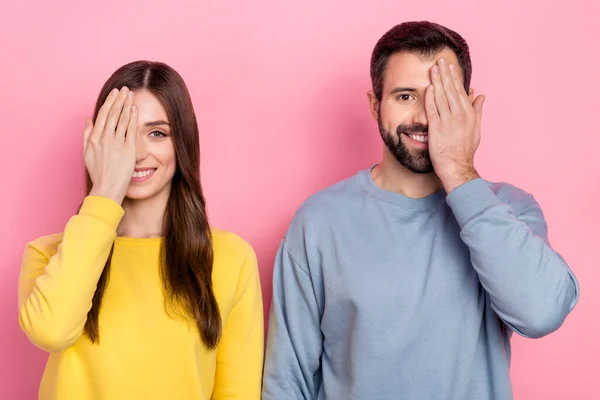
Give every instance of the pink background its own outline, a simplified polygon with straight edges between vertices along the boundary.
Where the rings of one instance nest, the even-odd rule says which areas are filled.
[[[600,196],[599,138],[596,120],[600,87],[598,75],[598,28],[594,28],[600,9],[597,2],[573,1],[560,5],[545,1],[330,1],[306,2],[205,0],[201,1],[107,1],[99,2],[4,2],[0,15],[0,100],[1,126],[0,167],[2,194],[0,201],[0,399],[35,399],[46,356],[27,341],[17,325],[17,280],[24,243],[40,235],[60,231],[81,200],[83,186],[80,133],[102,84],[119,65],[138,59],[163,60],[178,70],[189,85],[199,119],[202,151],[202,176],[213,225],[239,233],[256,248],[261,266],[266,309],[270,303],[272,263],[277,246],[296,208],[310,194],[378,161],[381,150],[380,137],[368,111],[369,57],[376,40],[393,25],[406,20],[427,19],[445,24],[461,33],[470,43],[474,65],[473,87],[486,95],[483,138],[476,163],[484,178],[512,182],[535,194],[548,218],[552,243],[570,263],[581,284],[582,299],[561,330],[541,340],[514,339],[513,375],[515,399],[596,399],[600,397],[598,372],[600,325],[597,319],[600,304],[598,248],[600,240],[598,200]]]

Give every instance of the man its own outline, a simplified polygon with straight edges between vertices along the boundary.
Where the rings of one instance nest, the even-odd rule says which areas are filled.
[[[539,338],[559,328],[578,300],[578,284],[567,264],[548,244],[546,223],[539,205],[530,194],[508,184],[487,182],[479,176],[472,162],[480,139],[480,127],[484,98],[470,90],[471,64],[467,43],[455,32],[432,22],[409,22],[394,27],[378,41],[371,58],[372,91],[368,93],[371,111],[385,144],[382,162],[309,198],[297,212],[279,250],[276,260],[263,393],[263,400],[312,399],[374,400],[439,399],[511,399],[512,393],[509,374],[511,333],[531,338]]]

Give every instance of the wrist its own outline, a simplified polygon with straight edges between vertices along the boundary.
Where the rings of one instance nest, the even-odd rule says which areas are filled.
[[[461,185],[472,180],[480,178],[480,176],[476,170],[473,165],[466,165],[464,166],[456,166],[450,169],[446,170],[445,169],[442,173],[438,173],[438,177],[439,177],[445,190],[448,194]]]
[[[124,194],[117,193],[113,190],[101,187],[93,186],[89,194],[91,196],[95,196],[104,197],[109,199],[120,205],[122,204],[124,198]]]

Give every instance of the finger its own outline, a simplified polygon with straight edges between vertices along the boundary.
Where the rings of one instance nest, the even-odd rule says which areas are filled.
[[[82,133],[83,145],[83,151],[85,152],[86,150],[90,135],[93,129],[93,124],[90,118],[86,118],[85,121],[85,127]]]
[[[105,125],[103,131],[103,138],[109,138],[114,137],[115,129],[119,120],[129,89],[127,87],[123,87],[120,91],[117,97],[108,114]]]
[[[431,128],[436,126],[440,121],[440,117],[436,105],[434,92],[435,88],[431,85],[426,89],[425,100],[425,106],[428,124],[430,129],[429,130],[430,133],[433,130]]]
[[[449,66],[445,58],[440,58],[439,63],[439,70],[444,91],[448,104],[450,110],[453,114],[462,110],[462,106],[458,97]]]
[[[472,105],[466,92],[464,86],[461,81],[458,71],[458,67],[457,69],[455,65],[450,65],[450,70],[452,81],[456,91],[458,99],[463,109],[469,109]]]
[[[483,105],[485,100],[485,96],[483,95],[478,95],[473,102],[473,107],[475,111],[476,119],[478,127],[479,126],[481,126],[482,114]]]
[[[94,136],[96,135],[101,136],[104,128],[107,116],[112,106],[117,98],[118,93],[119,93],[118,89],[114,88],[109,94],[104,103],[101,107],[96,117],[94,129]]]
[[[129,91],[122,111],[120,115],[119,121],[116,130],[115,135],[120,141],[124,140],[129,122],[131,113],[131,108],[133,104],[134,94],[132,91]]]
[[[131,148],[135,149],[136,145],[138,116],[137,106],[132,105],[131,110],[131,114],[129,120],[125,137],[126,144],[130,146]]]
[[[437,111],[441,119],[446,119],[448,116],[450,111],[446,97],[444,91],[438,66],[434,65],[432,68],[432,74],[433,92]]]

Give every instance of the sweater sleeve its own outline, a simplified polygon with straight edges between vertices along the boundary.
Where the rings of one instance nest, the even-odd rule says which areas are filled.
[[[323,351],[323,336],[320,325],[322,313],[314,287],[315,281],[311,276],[307,266],[300,264],[292,255],[285,241],[281,245],[275,263],[273,278],[273,294],[270,314],[263,389],[263,400],[316,399],[322,382],[322,374],[321,359]]]
[[[20,326],[32,342],[42,349],[51,352],[61,351],[73,345],[82,333],[97,285],[115,239],[117,227],[124,213],[120,205],[105,197],[88,196],[84,201],[79,213],[71,218],[65,228],[62,240],[55,252],[48,244],[48,239],[41,238],[28,244],[24,252],[19,280],[18,301]]]
[[[471,260],[482,285],[491,298],[492,308],[509,327],[522,336],[536,338],[544,336],[559,328],[578,300],[579,292],[577,280],[562,257],[552,249],[548,241],[547,225],[540,207],[531,194],[517,194],[524,204],[516,216],[512,207],[499,199],[485,180],[477,179],[460,186],[449,194],[447,200],[461,228],[461,238],[470,250]]]
[[[247,256],[240,272],[234,303],[223,330],[217,353],[217,362],[212,400],[260,400],[261,392],[261,382],[264,353],[264,326],[263,307],[259,271],[255,253],[251,250]]]

